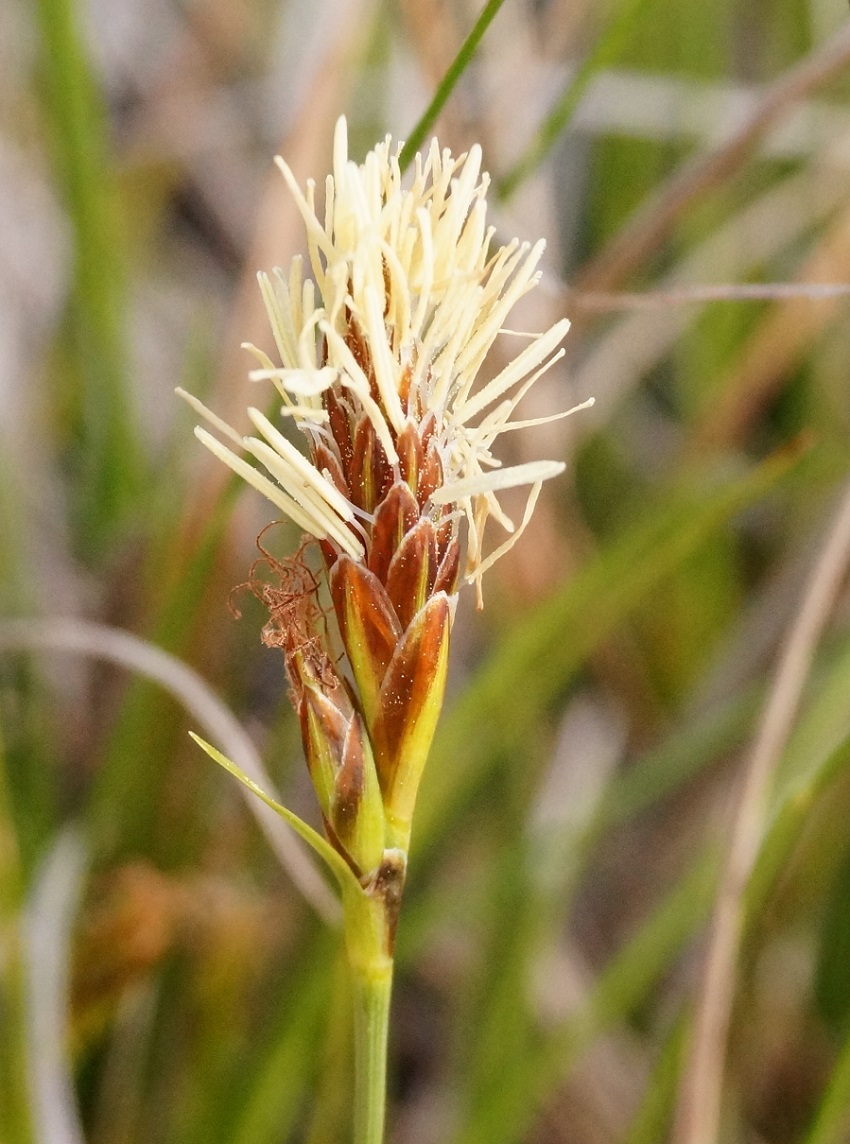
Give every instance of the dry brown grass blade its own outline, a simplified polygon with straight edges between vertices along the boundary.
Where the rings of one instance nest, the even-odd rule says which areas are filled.
[[[614,289],[642,264],[672,230],[681,217],[703,193],[726,180],[742,166],[765,135],[805,97],[841,73],[850,61],[850,24],[849,20],[837,33],[773,83],[751,115],[716,148],[691,160],[640,208],[612,242],[580,272],[574,284],[578,291],[604,291]]]
[[[771,780],[793,726],[816,646],[832,610],[833,603],[850,564],[850,485],[847,486],[805,589],[799,610],[785,645],[750,756],[736,808],[730,850],[715,905],[708,949],[697,1003],[695,1023],[679,1097],[673,1137],[675,1144],[717,1144],[719,1127],[722,1086],[731,1011],[735,993],[736,968],[743,927],[745,890],[762,841]]]
[[[836,296],[820,300],[818,304],[806,304],[805,299],[788,300],[774,308],[752,335],[727,377],[720,382],[696,439],[696,447],[711,450],[730,447],[741,441],[767,404],[774,396],[788,374],[810,349],[813,341],[846,305],[846,299]],[[845,276],[850,262],[850,210],[845,210],[821,238],[816,249],[802,267],[799,276],[800,284]]]
[[[83,891],[89,857],[82,838],[74,828],[67,828],[56,837],[39,867],[27,905],[27,950],[26,965],[27,987],[27,1037],[34,1131],[37,1139],[62,1144],[84,1144],[85,1138],[78,1108],[69,1049],[68,1018],[70,961],[75,919]]]
[[[572,295],[571,305],[598,312],[610,312],[662,308],[670,306],[695,305],[723,302],[756,301],[818,301],[838,299],[850,296],[850,283],[820,282],[803,283],[767,282],[754,284],[741,283],[709,284],[639,292],[587,293],[576,293]]]
[[[841,177],[829,177],[806,170],[788,177],[742,209],[698,245],[691,249],[660,283],[662,291],[687,290],[692,282],[720,275],[744,279],[756,264],[773,260],[802,240],[804,234],[831,216],[846,199],[846,185]],[[671,305],[623,314],[573,370],[572,382],[578,395],[593,394],[597,403],[587,417],[569,427],[577,437],[604,422],[622,399],[660,362],[700,314],[695,308]],[[570,294],[563,306],[572,314]]]

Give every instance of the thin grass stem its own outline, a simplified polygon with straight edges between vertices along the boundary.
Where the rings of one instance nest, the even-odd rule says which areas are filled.
[[[448,69],[428,107],[409,135],[399,155],[399,165],[402,172],[406,170],[415,155],[421,148],[428,133],[457,83],[469,64],[486,30],[505,0],[488,0],[471,31],[462,45],[456,57]]]
[[[736,978],[735,970],[744,928],[746,888],[763,842],[770,784],[793,725],[818,641],[828,620],[850,559],[850,486],[846,487],[820,556],[816,562],[782,656],[749,761],[735,819],[729,855],[717,898],[687,1065],[680,1090],[673,1137],[677,1144],[714,1144],[719,1139],[721,1092]]]
[[[382,1144],[385,1118],[388,1030],[392,982],[392,962],[388,965],[376,966],[373,971],[355,972],[354,979],[355,1074],[354,1144]]]
[[[575,289],[588,292],[613,290],[643,263],[671,232],[677,223],[703,194],[718,187],[737,173],[765,137],[805,98],[845,70],[850,59],[850,23],[845,23],[824,43],[817,46],[809,55],[782,74],[765,91],[763,97],[753,111],[714,148],[689,160],[653,196],[649,197],[619,233],[582,270],[574,283]]]

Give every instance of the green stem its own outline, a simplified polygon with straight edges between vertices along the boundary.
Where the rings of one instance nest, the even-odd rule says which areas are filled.
[[[394,934],[406,869],[406,854],[398,850],[387,849],[382,863],[368,886],[362,887],[352,880],[342,883],[346,949],[353,982],[355,1037],[355,1079],[354,1144],[383,1144],[386,1095],[386,1064],[389,1014],[392,982]]]
[[[0,1125],[5,1126],[3,1139],[15,1144],[31,1144],[34,1138],[31,1113],[27,1100],[26,1013],[22,924],[23,890],[23,876],[9,788],[3,738],[0,732],[0,945],[3,949],[3,956],[0,960],[0,1011],[5,1019],[0,1023]]]
[[[372,973],[354,973],[355,1067],[354,1144],[382,1144],[385,1118],[387,1046],[392,978],[392,961]]]
[[[504,0],[488,0],[481,12],[472,30],[462,45],[457,55],[440,83],[430,104],[419,121],[408,136],[399,156],[399,165],[402,173],[407,169],[426,137],[458,81],[469,64],[486,30],[499,10]]]

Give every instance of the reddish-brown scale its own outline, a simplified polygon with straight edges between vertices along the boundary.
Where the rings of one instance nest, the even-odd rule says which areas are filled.
[[[313,461],[316,468],[330,479],[331,483],[344,497],[348,498],[350,492],[339,458],[326,446],[321,442],[313,445]]]
[[[355,431],[353,455],[348,480],[353,502],[366,511],[373,511],[376,503],[375,474],[373,460],[377,438],[370,421],[364,416],[358,423]]]
[[[355,432],[353,457],[349,479],[349,486],[354,503],[368,512],[372,513],[393,484],[393,472],[370,420],[365,416],[360,419]]]
[[[441,561],[445,555],[449,545],[453,539],[453,523],[450,517],[451,511],[451,505],[445,505],[442,509],[440,522],[435,525],[438,560]]]
[[[358,879],[363,872],[355,862],[337,835],[328,817],[322,813],[322,819],[325,832],[328,840],[337,852],[341,855],[353,872]]]
[[[434,676],[447,626],[450,622],[450,608],[446,595],[438,594],[430,599],[414,626],[407,631],[400,642],[386,675],[382,690],[380,711],[372,738],[382,791],[388,798],[402,762],[404,739],[416,724],[420,714],[430,700]]]
[[[423,449],[427,449],[436,431],[436,418],[434,413],[431,412],[425,417],[417,421],[418,427],[418,432]]]
[[[338,553],[332,542],[325,540],[319,540],[318,543],[327,568],[330,570],[337,560]]]
[[[302,736],[309,770],[314,773],[318,764],[313,752],[310,725],[311,719],[318,726],[331,754],[338,759],[342,757],[348,724],[354,711],[345,713],[329,698],[310,687],[303,689],[297,707]]]
[[[415,498],[408,485],[398,480],[392,487],[377,509],[371,532],[371,539],[367,561],[370,569],[382,583],[386,583],[386,579],[391,561],[404,535],[414,527],[420,516],[420,510]]]
[[[371,371],[371,356],[367,340],[357,320],[346,306],[346,328],[344,336],[344,341],[362,370],[369,378]]]
[[[448,547],[439,565],[434,585],[434,593],[444,592],[448,595],[452,595],[457,589],[460,561],[460,545],[455,537],[449,543]]]
[[[417,493],[417,498],[420,505],[424,507],[433,492],[443,484],[443,469],[436,440],[432,437],[426,446],[424,462],[420,471]]]
[[[348,615],[353,614],[359,616],[362,630],[359,635],[365,642],[367,651],[376,673],[382,676],[391,658],[402,631],[395,611],[382,584],[372,572],[350,557],[344,554],[339,557],[330,573],[330,588],[339,627],[344,642],[348,643],[352,634],[348,630]]]
[[[396,449],[399,459],[399,466],[402,478],[414,492],[417,490],[419,477],[424,461],[424,453],[416,425],[408,418],[396,442]]]
[[[334,792],[333,823],[338,837],[344,844],[348,843],[356,825],[356,816],[363,792],[363,763],[364,747],[359,719],[355,716],[349,723],[341,756],[341,764],[337,773]]]
[[[415,615],[422,608],[432,591],[437,572],[436,547],[433,524],[427,518],[423,518],[406,534],[392,560],[388,571],[386,585],[387,594],[396,611],[403,630],[407,628]]]
[[[327,389],[323,396],[323,405],[328,414],[330,431],[339,452],[339,457],[344,474],[349,475],[353,457],[353,444],[349,416],[346,408],[332,389]]]
[[[408,365],[402,368],[399,378],[398,387],[399,398],[402,405],[407,411],[410,416],[413,412],[408,409],[408,405],[410,396],[410,384],[412,377],[412,368]]]
[[[367,339],[355,317],[349,311],[344,341],[369,382],[370,392],[371,397],[383,408],[378,387],[371,355]]]

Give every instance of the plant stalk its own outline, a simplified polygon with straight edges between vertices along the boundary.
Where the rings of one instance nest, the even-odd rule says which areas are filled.
[[[406,854],[396,848],[384,851],[384,859],[368,886],[349,885],[343,889],[345,940],[353,986],[355,1049],[354,1144],[383,1144],[385,1115],[388,1029],[392,983],[394,935],[406,869]]]
[[[387,1046],[392,977],[392,961],[378,968],[372,973],[354,972],[355,1079],[354,1128],[354,1144],[383,1144],[386,1096]]]

